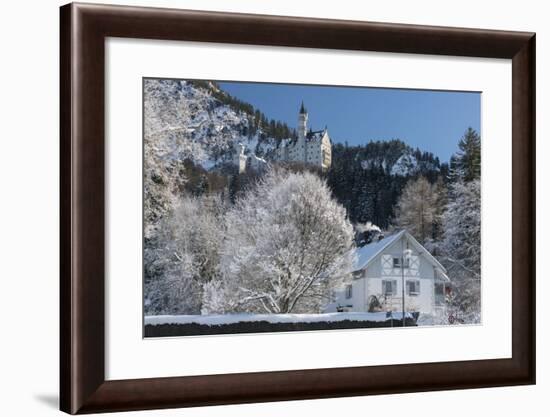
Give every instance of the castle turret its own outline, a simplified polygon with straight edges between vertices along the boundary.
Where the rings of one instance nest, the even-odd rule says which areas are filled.
[[[298,118],[297,132],[298,136],[298,144],[301,145],[305,145],[305,138],[307,134],[307,126],[308,114],[303,102],[302,100],[302,102]]]
[[[238,168],[238,173],[241,174],[245,172],[246,172],[247,157],[245,154],[245,147],[243,144],[239,143],[237,147],[237,152],[235,160],[235,162]]]

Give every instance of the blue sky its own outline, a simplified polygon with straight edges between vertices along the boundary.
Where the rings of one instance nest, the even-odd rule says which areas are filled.
[[[269,118],[285,122],[291,127],[295,127],[300,104],[303,99],[309,114],[309,126],[316,130],[323,129],[327,124],[331,139],[335,142],[347,142],[351,145],[364,144],[372,140],[381,140],[400,139],[415,148],[434,153],[442,161],[448,161],[450,157],[457,149],[458,142],[469,126],[480,132],[481,102],[481,94],[477,92],[459,92],[351,87],[334,87],[282,84],[219,82],[221,88],[236,97],[251,104],[262,112]]]

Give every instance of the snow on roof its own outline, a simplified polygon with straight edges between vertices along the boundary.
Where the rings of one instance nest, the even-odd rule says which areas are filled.
[[[435,269],[437,278],[438,278],[444,281],[450,282],[450,279],[445,272],[438,268]]]
[[[398,231],[399,232],[358,248],[355,251],[356,257],[353,268],[351,272],[354,272],[365,268],[370,261],[375,257],[384,249],[400,238],[405,232],[405,230]]]
[[[363,269],[377,256],[385,249],[405,235],[421,254],[425,255],[426,259],[436,267],[436,271],[441,279],[449,281],[446,271],[439,261],[432,255],[409,233],[404,229],[398,232],[379,240],[355,249],[355,261],[352,270],[349,272],[355,272]]]
[[[286,138],[288,139],[283,139],[279,142],[278,147],[286,147],[292,145],[296,142],[296,140],[292,138]]]
[[[308,141],[312,141],[321,140],[324,136],[327,131],[325,128],[324,130],[314,131],[308,131],[306,137]]]

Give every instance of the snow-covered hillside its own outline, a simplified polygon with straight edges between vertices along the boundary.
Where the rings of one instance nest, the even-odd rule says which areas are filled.
[[[242,144],[246,155],[252,159],[261,158],[269,161],[273,159],[275,149],[282,139],[292,139],[280,135],[276,138],[269,134],[269,130],[275,126],[274,121],[269,121],[249,104],[242,103],[249,111],[244,111],[238,106],[230,104],[236,100],[220,89],[216,83],[179,80],[155,79],[146,79],[144,83],[144,132],[146,157],[167,161],[182,161],[188,159],[208,170],[218,167],[227,162],[233,163],[236,155]],[[380,168],[389,175],[405,177],[439,169],[439,161],[434,160],[433,155],[415,150],[401,141],[395,140],[388,142],[370,142],[364,149],[355,154],[364,170]],[[290,131],[285,125],[286,131]]]
[[[216,98],[225,95],[213,82],[200,87],[195,83],[179,80],[146,79],[144,83],[144,125],[145,153],[165,161],[190,159],[197,165],[209,170],[225,162],[229,162],[233,160],[239,144],[244,145],[246,154],[261,157],[269,156],[277,144],[277,139],[268,137],[261,128],[256,128],[256,122],[253,114],[240,111]]]
[[[439,167],[438,164],[424,160],[419,160],[414,154],[413,148],[405,148],[401,153],[397,160],[392,160],[392,155],[385,155],[367,159],[362,159],[360,163],[362,168],[365,169],[379,168],[391,175],[404,177],[408,176],[412,176],[425,171],[439,171]]]

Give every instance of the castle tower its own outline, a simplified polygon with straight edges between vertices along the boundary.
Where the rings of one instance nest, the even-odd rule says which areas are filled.
[[[305,139],[307,132],[307,126],[308,114],[306,109],[305,109],[303,101],[302,102],[301,107],[299,112],[297,129],[298,139],[298,143],[303,145],[304,143],[305,145]]]
[[[235,162],[238,168],[238,173],[241,174],[247,171],[246,170],[247,157],[245,154],[245,147],[243,144],[239,144],[237,148],[237,154],[235,160]]]
[[[298,139],[296,143],[295,150],[295,160],[303,162],[307,162],[307,147],[306,143],[307,127],[308,114],[303,102],[303,100],[301,106],[299,113],[297,129]]]

